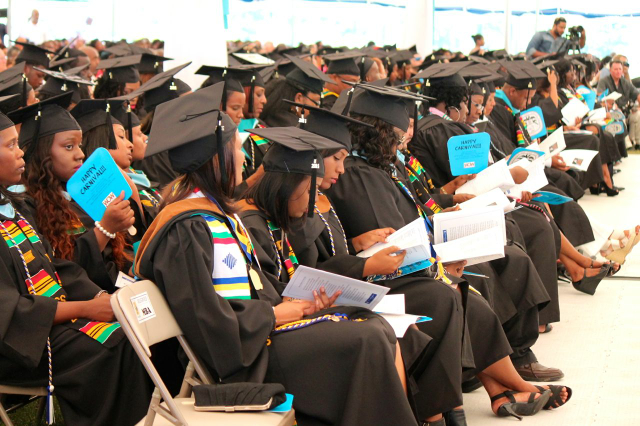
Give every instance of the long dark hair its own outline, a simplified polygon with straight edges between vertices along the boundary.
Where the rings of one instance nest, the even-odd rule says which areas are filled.
[[[222,185],[222,178],[219,166],[218,154],[214,155],[211,160],[208,161],[195,171],[181,175],[165,187],[162,194],[164,200],[160,206],[160,210],[172,203],[185,199],[196,189],[200,190],[205,194],[215,199],[225,213],[231,214],[236,212],[233,199],[233,194],[236,184],[235,178],[236,170],[233,150],[228,148],[232,141],[225,145],[223,154],[225,159],[225,169],[227,173],[226,185]]]
[[[101,147],[104,148],[109,149],[109,128],[105,123],[104,125],[100,125],[86,132],[83,132],[82,141],[82,150],[85,155],[85,158],[88,158],[96,149]]]
[[[558,73],[559,78],[558,79],[558,88],[567,88],[566,74],[570,72],[575,67],[571,62],[567,60],[563,60],[556,64],[555,68]]]
[[[279,77],[268,82],[265,88],[266,92],[267,102],[261,114],[261,119],[269,125],[271,118],[276,117],[284,112],[291,112],[291,114],[295,114],[292,110],[292,105],[283,101],[286,100],[294,101],[297,93],[301,93],[304,95],[308,95],[309,91],[302,90],[295,87],[291,84],[283,77]]]
[[[98,81],[95,87],[94,92],[94,99],[105,99],[120,96],[124,94],[125,84],[116,82],[111,79],[105,78],[109,71],[105,71],[105,73]]]
[[[399,138],[392,125],[376,117],[352,114],[353,118],[374,126],[373,128],[350,123],[349,126],[353,148],[359,155],[365,158],[369,164],[386,172],[391,173],[396,159],[396,149],[399,142]]]
[[[51,155],[51,149],[55,134],[39,138],[34,153],[26,165],[24,176],[26,187],[26,193],[36,201],[36,219],[38,230],[50,243],[55,252],[56,257],[68,260],[73,260],[75,251],[75,242],[76,236],[68,232],[82,223],[71,207],[70,202],[62,195],[63,183],[53,174],[53,161]],[[126,243],[123,233],[119,233],[108,243],[112,246],[113,260],[121,270],[129,259],[124,251]]]
[[[308,176],[303,174],[295,173],[271,172],[265,172],[258,182],[249,189],[246,196],[248,204],[254,205],[263,212],[280,228],[287,233],[291,230],[292,221],[289,215],[288,204],[292,195],[298,187]]]

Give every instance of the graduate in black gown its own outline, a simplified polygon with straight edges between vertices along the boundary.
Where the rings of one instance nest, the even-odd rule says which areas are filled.
[[[152,153],[167,149],[174,168],[184,174],[173,184],[173,191],[141,243],[136,262],[136,272],[141,276],[153,280],[164,294],[177,321],[194,350],[214,377],[228,383],[242,381],[282,383],[287,391],[293,394],[297,421],[299,425],[416,424],[396,364],[397,344],[393,332],[383,320],[366,310],[341,307],[316,312],[315,303],[303,301],[283,302],[268,277],[260,272],[252,242],[234,212],[231,197],[235,182],[241,180],[242,152],[235,126],[227,116],[210,107],[220,104],[222,85],[218,84],[198,91],[188,101],[180,99],[159,107],[151,136],[158,143],[149,147]],[[192,117],[186,123],[179,120],[184,114]],[[188,136],[182,130],[187,127],[193,130]]]
[[[23,122],[20,133],[20,144],[27,148],[25,156],[26,166],[24,180],[26,193],[35,201],[33,208],[38,228],[52,246],[57,257],[76,262],[87,271],[90,279],[102,288],[110,292],[115,291],[115,283],[119,271],[128,271],[131,260],[125,255],[126,237],[124,233],[133,223],[133,212],[122,194],[108,206],[100,223],[106,233],[96,226],[94,220],[66,193],[66,183],[81,165],[85,157],[81,149],[82,139],[81,127],[67,110],[70,93],[12,112],[11,117],[16,122]],[[36,127],[31,120],[40,113],[42,123]],[[72,160],[59,154],[69,151],[74,153]]]
[[[333,82],[325,84],[322,95],[321,108],[331,109],[343,91],[352,87],[342,81],[356,82],[360,81],[361,72],[355,60],[364,54],[357,52],[341,52],[324,55],[323,59],[328,62],[327,73],[328,76]]]
[[[151,384],[144,369],[114,318],[108,295],[88,279],[84,271],[75,263],[55,258],[50,245],[38,230],[23,197],[6,190],[7,186],[19,183],[24,169],[23,151],[18,147],[18,135],[12,122],[5,116],[0,114],[0,232],[3,238],[0,247],[0,359],[0,384],[27,387],[50,386],[58,401],[66,424],[81,425],[134,425],[146,414],[151,395]],[[25,121],[23,128],[32,126]]]
[[[429,230],[430,219],[417,199],[408,179],[397,171],[394,164],[397,144],[410,124],[405,102],[406,98],[412,99],[408,92],[367,85],[359,85],[350,103],[351,117],[374,125],[375,129],[352,129],[353,152],[345,161],[345,173],[327,193],[343,226],[347,238],[352,238],[374,229],[389,227],[397,229],[422,217]],[[493,385],[500,381],[505,386],[524,391],[532,388],[521,379],[508,356],[511,351],[499,321],[485,300],[475,290],[469,290],[466,281],[455,283],[443,272],[442,265],[438,264],[436,272],[417,266],[417,272],[399,270],[390,276],[372,278],[377,283],[391,287],[390,293],[402,293],[406,295],[406,308],[409,313],[429,315],[431,308],[436,312],[442,295],[436,284],[448,286],[463,296],[466,320],[465,335],[471,346],[474,372],[483,383],[490,396],[494,396],[495,389]],[[456,271],[457,275],[462,273],[464,262],[446,265],[445,270]],[[464,363],[471,361],[463,351],[463,367],[470,367]],[[431,335],[430,331],[418,324],[419,328]]]
[[[156,107],[163,103],[181,96],[187,96],[192,92],[188,85],[176,78],[175,75],[190,64],[189,62],[156,75],[148,81],[137,90],[129,95],[129,99],[134,98],[138,98],[138,103],[142,102],[147,115],[141,119],[141,129],[144,134],[149,134],[154,118],[154,112]],[[150,181],[157,183],[157,188],[162,189],[170,182],[177,177],[177,173],[172,169],[166,152],[155,155],[146,157],[142,160],[135,161],[132,165],[134,169],[143,171]]]

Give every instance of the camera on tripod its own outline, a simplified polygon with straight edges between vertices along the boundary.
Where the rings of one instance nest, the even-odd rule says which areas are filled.
[[[583,30],[585,29],[581,26],[574,26],[567,29],[569,37],[567,37],[571,40],[578,40],[581,38]]]

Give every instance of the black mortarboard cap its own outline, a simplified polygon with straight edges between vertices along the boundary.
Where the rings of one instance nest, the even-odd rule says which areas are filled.
[[[81,127],[84,134],[85,133],[99,126],[103,125],[107,126],[109,135],[109,144],[108,149],[117,149],[117,144],[112,125],[115,124],[123,124],[114,118],[111,113],[111,109],[122,109],[125,101],[112,99],[84,99],[77,104],[71,111],[71,113]]]
[[[299,127],[305,130],[332,140],[341,144],[344,149],[351,152],[351,138],[348,126],[349,123],[354,123],[369,127],[374,127],[370,125],[341,114],[325,109],[285,100],[285,102],[289,103],[309,112],[304,119],[301,119]]]
[[[309,91],[319,94],[322,93],[325,83],[334,83],[331,79],[313,64],[296,57],[284,54],[295,65],[296,69],[293,70],[286,75],[287,81],[300,90]]]
[[[39,71],[48,76],[44,85],[40,87],[38,91],[45,94],[56,96],[72,90],[73,94],[71,100],[72,103],[77,104],[81,101],[81,95],[79,91],[80,85],[94,85],[91,81],[83,79],[76,75],[70,75],[65,73],[35,68]]]
[[[170,58],[150,53],[142,53],[141,61],[137,66],[139,73],[150,74],[156,74],[160,73],[164,71],[163,66],[163,62],[169,60],[173,60]]]
[[[77,57],[66,57],[68,58],[55,59],[49,62],[49,66],[48,67],[49,69],[57,71],[62,72],[70,68],[72,63],[76,61]]]
[[[54,53],[48,50],[32,44],[17,41],[14,43],[23,46],[23,48],[19,54],[16,59],[16,63],[25,62],[32,64],[36,64],[46,68],[48,67],[50,60],[49,55]]]
[[[17,64],[0,73],[0,96],[4,96],[16,94],[20,94],[21,95],[19,99],[12,98],[10,102],[13,107],[11,110],[26,106],[27,96],[32,87],[28,84],[26,76],[24,74],[25,62]]]
[[[276,73],[278,66],[277,64],[273,64],[259,71],[260,74],[265,84],[269,82],[273,77]]]
[[[507,69],[508,75],[505,82],[522,91],[524,89],[535,90],[537,86],[537,78],[546,78],[546,75],[541,71],[530,61],[520,61],[516,62],[505,62],[503,66]]]
[[[426,87],[438,85],[438,86],[461,87],[466,87],[466,83],[464,79],[460,74],[460,71],[464,68],[472,64],[472,62],[467,61],[465,62],[437,63],[432,65],[419,73],[412,78],[417,79],[424,79],[426,80],[424,84]]]
[[[409,50],[400,50],[395,53],[393,57],[396,62],[399,66],[412,63],[411,62],[412,57],[413,59],[414,53]]]
[[[358,66],[360,70],[360,78],[362,81],[366,81],[366,75],[374,64],[373,60],[365,56],[362,56],[358,61]]]
[[[235,52],[230,55],[232,55],[240,60],[243,64],[256,65],[272,65],[275,61],[272,59],[257,53],[251,53]]]
[[[110,53],[116,56],[128,56],[142,54],[153,54],[151,50],[138,46],[134,44],[130,44],[125,42],[121,42],[105,49],[105,51]]]
[[[469,55],[468,58],[471,61],[483,64],[487,64],[491,63],[489,60],[481,56],[473,55]]]
[[[555,69],[554,65],[555,66],[561,60],[545,60],[547,61],[537,62],[536,67],[542,71],[546,71],[548,68]]]
[[[130,104],[130,99],[125,99],[125,102],[119,107],[112,106],[111,110],[111,114],[114,119],[121,123],[127,132],[129,141],[133,141],[133,128],[142,125],[138,117],[132,110]],[[118,98],[112,98],[115,99],[123,99],[123,96]]]
[[[347,96],[347,105],[349,114],[357,114],[376,117],[404,131],[407,131],[410,123],[409,116],[407,109],[407,103],[409,100],[418,101],[425,99],[405,90],[395,90],[386,86],[382,87],[366,84],[359,84],[351,95],[352,97],[350,104],[348,99],[349,95],[342,93],[339,99],[343,96]],[[345,114],[348,111],[337,111]]]
[[[5,111],[3,105],[9,101],[13,100],[19,96],[17,93],[12,95],[4,96],[0,97],[0,131],[8,128],[14,126],[14,123],[5,115]]]
[[[221,82],[197,91],[187,97],[178,98],[159,105],[156,110],[150,134],[146,157],[162,152],[168,151],[172,168],[179,173],[188,173],[196,170],[213,158],[216,153],[222,152],[224,145],[233,139],[236,131],[236,126],[226,114],[222,113],[219,109],[225,85]],[[219,161],[222,177],[226,179],[224,156],[220,155]]]
[[[15,124],[22,123],[19,136],[19,145],[25,152],[24,158],[27,162],[34,151],[38,141],[43,137],[70,130],[81,130],[80,126],[66,109],[70,105],[72,93],[70,92],[15,110],[9,113],[8,116]]]
[[[183,69],[190,65],[191,61],[182,65],[176,67],[154,76],[139,88],[133,92],[137,95],[143,95],[145,108],[151,109],[162,103],[166,102],[179,97],[179,88],[175,80],[175,75]]]
[[[140,76],[137,67],[141,60],[142,55],[134,55],[130,56],[126,56],[103,60],[98,64],[97,69],[105,69],[103,77],[114,81],[118,83],[135,83],[140,80]]]
[[[316,177],[324,177],[324,161],[318,150],[343,148],[342,144],[319,135],[296,127],[283,127],[279,128],[271,128],[253,129],[252,132],[274,143],[265,155],[262,164],[266,172],[292,173],[311,175],[308,216],[312,217],[314,212],[316,189]]]
[[[254,71],[236,67],[223,67],[203,65],[196,72],[196,74],[203,75],[207,75],[213,84],[223,81],[227,83],[225,87],[226,91],[232,91],[244,93],[243,85],[240,83],[241,75],[244,74],[252,75]],[[223,104],[224,102],[224,96],[223,98]]]
[[[330,74],[336,74],[360,76],[360,70],[356,62],[356,59],[364,55],[361,51],[349,51],[348,52],[332,53],[324,56],[323,58],[329,62],[327,73]]]

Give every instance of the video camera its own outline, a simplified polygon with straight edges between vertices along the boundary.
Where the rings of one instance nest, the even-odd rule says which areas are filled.
[[[569,39],[580,39],[584,29],[582,26],[574,26],[567,29],[569,37]]]

